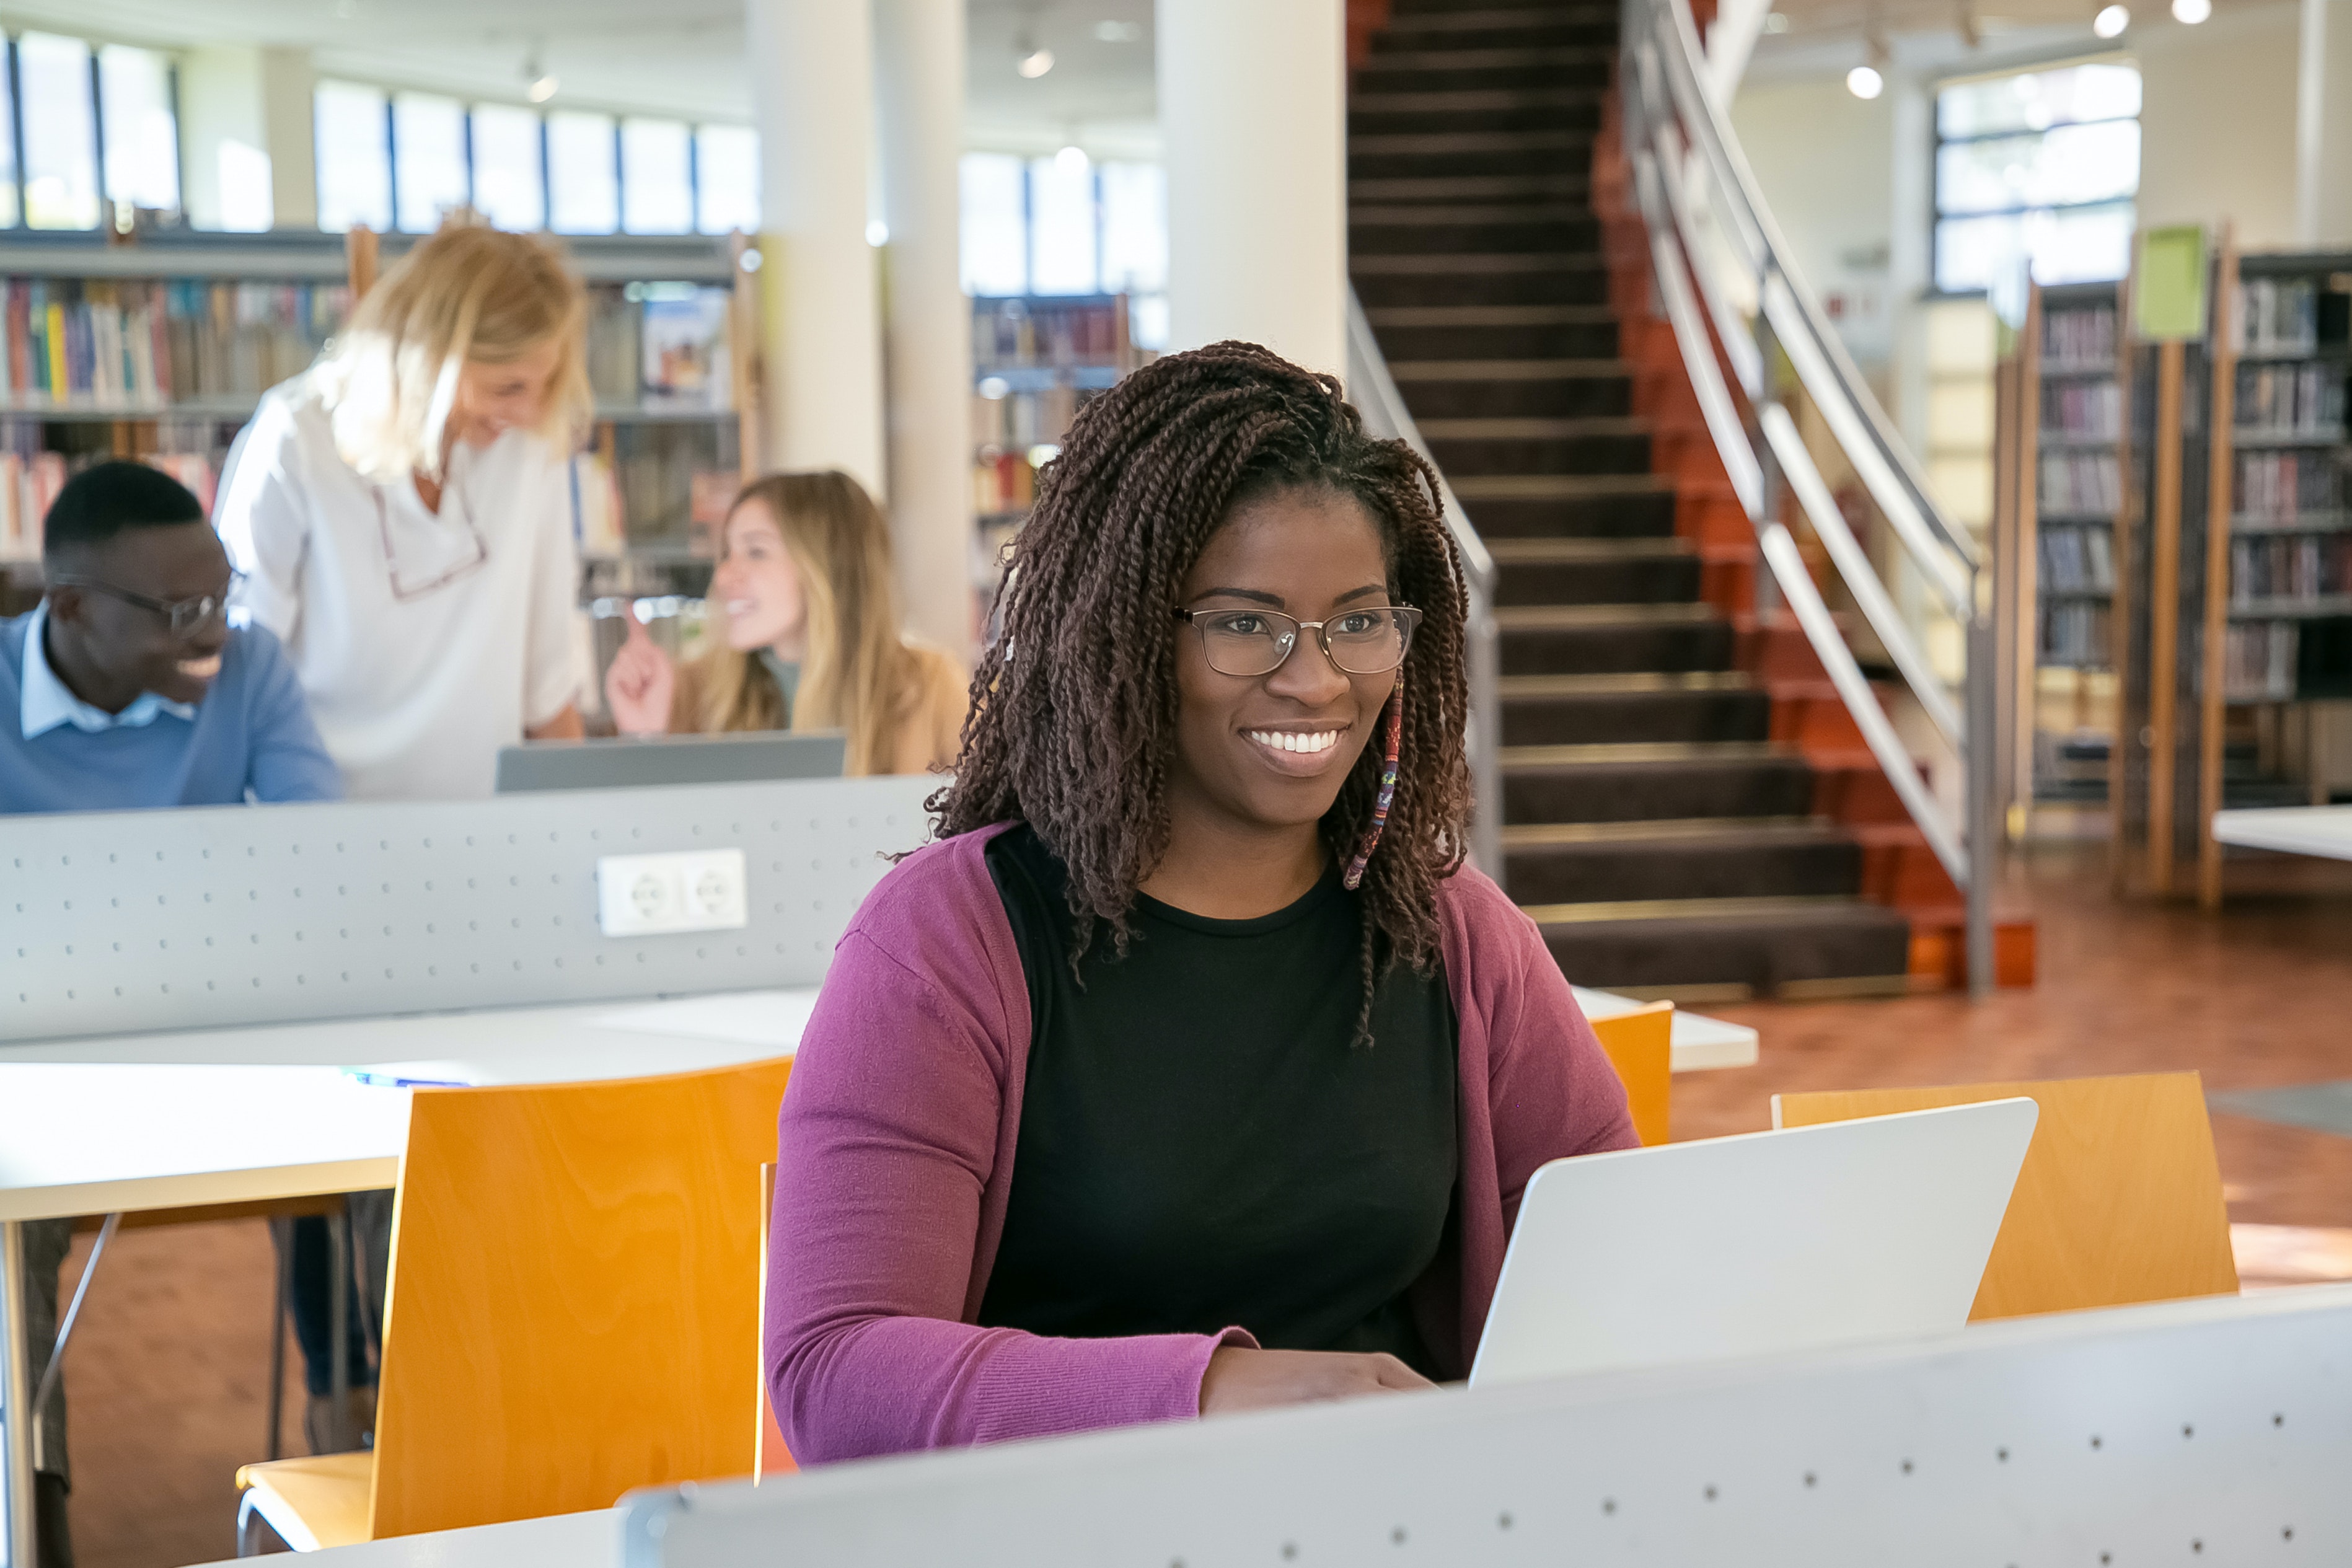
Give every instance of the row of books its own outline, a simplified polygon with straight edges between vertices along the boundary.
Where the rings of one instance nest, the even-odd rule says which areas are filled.
[[[979,299],[974,301],[972,353],[978,371],[1042,365],[1114,364],[1128,352],[1118,300],[1090,297],[1065,301],[1033,299]]]
[[[2110,606],[2095,601],[2076,600],[2046,602],[2041,606],[2038,662],[2043,666],[2102,668],[2108,662],[2110,645]]]
[[[0,451],[0,561],[37,561],[42,553],[46,516],[68,478],[107,455],[97,452],[69,454],[53,450],[25,451]],[[215,498],[215,474],[208,458],[193,453],[148,453],[142,459],[170,474],[191,490],[209,513]]]
[[[2043,388],[2042,402],[2043,433],[2083,438],[2116,439],[2121,428],[2121,388],[2114,382],[2056,382]]]
[[[236,283],[193,280],[127,281],[0,279],[0,396],[14,405],[147,409],[192,399],[251,397],[307,368],[348,313],[350,293],[343,286],[303,283]]]
[[[1056,384],[1034,392],[1007,392],[993,397],[979,393],[972,399],[973,437],[975,447],[1025,448],[1042,444],[1060,444],[1080,405],[1088,398],[1076,388]]]
[[[2237,371],[2235,426],[2242,430],[2323,434],[2340,429],[2346,414],[2346,383],[2342,367],[2313,363],[2299,365],[2242,364]]]
[[[2287,451],[2238,452],[2233,478],[2232,511],[2237,517],[2256,521],[2289,521],[2305,515],[2333,513],[2346,505],[2345,469],[2337,455],[2329,451]]]
[[[719,552],[719,529],[743,479],[737,426],[724,421],[709,424],[626,424],[602,427],[595,447],[575,458],[572,468],[575,531],[583,553],[616,555],[634,543],[672,546],[711,559]]]
[[[722,412],[733,406],[730,290],[723,287],[679,282],[599,286],[591,289],[587,333],[587,369],[593,395],[601,404]]]
[[[2109,529],[2093,525],[2078,527],[2056,527],[2042,530],[2039,534],[2039,564],[2042,586],[2048,591],[2112,593],[2115,582]]]
[[[2042,358],[2046,363],[2082,364],[2111,362],[2116,356],[2116,310],[2111,304],[2094,307],[2048,310],[2043,316]]]
[[[2263,537],[2231,540],[2230,592],[2233,603],[2272,599],[2315,599],[2352,594],[2352,534]]]
[[[2044,513],[2073,515],[2111,513],[2121,506],[2121,480],[2116,457],[2112,453],[2075,452],[2044,452],[2041,457],[2040,510]]]
[[[990,447],[982,449],[973,468],[973,503],[976,512],[984,517],[1024,510],[1034,503],[1036,469],[1023,451]]]
[[[2321,347],[2344,345],[2352,318],[2352,297],[2321,289],[2315,279],[2261,277],[2242,279],[2239,285],[2238,309],[2231,325],[2231,346],[2241,353],[2285,354],[2314,353]]]
[[[2232,700],[2291,700],[2296,696],[2299,628],[2294,622],[2248,622],[2230,624],[2225,632],[2224,698]]]

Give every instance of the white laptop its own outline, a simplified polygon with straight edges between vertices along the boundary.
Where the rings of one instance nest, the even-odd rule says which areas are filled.
[[[1754,1355],[1957,1330],[1965,1324],[2038,1117],[2036,1102],[2021,1098],[1559,1160],[1539,1168],[1528,1186],[1470,1379],[1473,1387],[1575,1373]]]

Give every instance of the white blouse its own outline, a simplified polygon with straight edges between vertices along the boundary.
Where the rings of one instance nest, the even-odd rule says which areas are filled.
[[[511,429],[486,448],[456,447],[437,514],[426,509],[409,479],[377,486],[341,461],[314,377],[307,374],[269,391],[233,447],[219,488],[215,520],[235,566],[247,575],[240,602],[284,643],[351,798],[455,798],[490,794],[497,752],[574,703],[585,681],[572,627],[579,576],[566,464],[541,437]]]

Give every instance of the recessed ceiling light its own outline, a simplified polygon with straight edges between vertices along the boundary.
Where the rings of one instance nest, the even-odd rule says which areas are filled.
[[[1783,13],[1772,12],[1768,14],[1765,19],[1763,30],[1767,33],[1776,35],[1788,33],[1790,25],[1789,17]]]
[[[1858,99],[1868,100],[1880,96],[1884,87],[1884,79],[1881,72],[1870,65],[1861,65],[1851,69],[1846,78],[1846,85],[1850,92]]]
[[[1097,23],[1094,30],[1094,37],[1098,40],[1109,43],[1131,43],[1139,40],[1143,29],[1136,23],[1115,20],[1105,20]]]
[[[1055,62],[1055,58],[1051,50],[1040,47],[1024,55],[1018,61],[1016,68],[1022,77],[1032,79],[1041,78],[1052,70]]]
[[[2110,4],[2102,8],[2096,15],[2092,25],[2095,35],[2102,38],[2113,38],[2122,34],[2129,26],[2130,14],[2126,7],[2119,4]]]
[[[2200,24],[2210,18],[2212,11],[2211,0],[2172,0],[2171,14],[2177,21],[2188,25]]]

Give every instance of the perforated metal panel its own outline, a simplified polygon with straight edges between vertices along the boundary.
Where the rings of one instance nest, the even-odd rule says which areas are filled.
[[[886,854],[917,847],[928,831],[920,803],[939,781],[912,777],[531,795],[454,803],[360,803],[0,818],[0,1040],[205,1027],[814,984],[854,910],[889,867]],[[596,926],[595,863],[599,856],[733,847],[747,855],[751,923],[743,930],[611,940]]]

